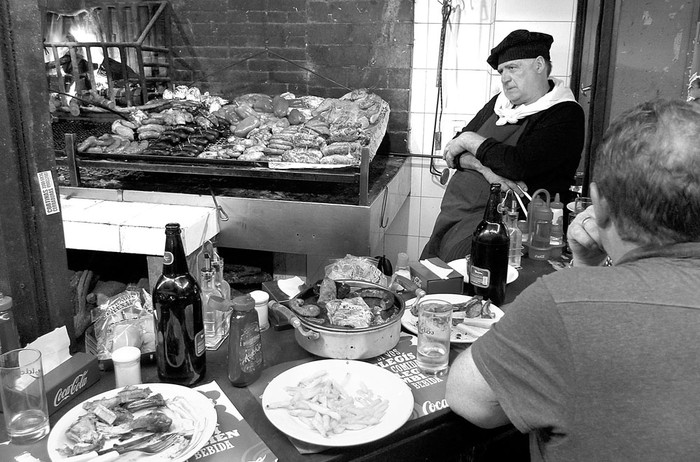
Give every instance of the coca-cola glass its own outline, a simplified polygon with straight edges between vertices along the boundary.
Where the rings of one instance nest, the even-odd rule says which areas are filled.
[[[50,429],[48,415],[48,410],[40,351],[26,348],[13,350],[0,355],[0,394],[5,422],[8,434],[13,444],[28,444],[38,441],[47,435]]]
[[[450,345],[450,339],[452,324],[451,320],[453,307],[451,303],[443,300],[430,299],[418,302],[418,317],[417,328],[418,332],[417,351],[417,364],[422,373],[429,375],[444,375],[448,369]]]

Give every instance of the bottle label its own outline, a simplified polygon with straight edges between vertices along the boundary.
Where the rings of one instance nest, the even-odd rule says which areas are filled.
[[[202,330],[196,334],[194,343],[195,347],[195,354],[198,358],[204,354],[206,347],[204,330]]]
[[[256,321],[249,323],[245,326],[241,335],[240,343],[241,347],[240,362],[240,368],[245,373],[251,373],[257,370],[262,364],[262,349],[261,340],[259,332],[259,323]]]
[[[489,288],[490,278],[490,270],[483,268],[478,267],[474,265],[469,265],[469,283],[477,287],[485,288]]]
[[[163,264],[167,265],[171,265],[172,264],[174,260],[174,256],[172,252],[166,251],[165,251],[163,255]]]

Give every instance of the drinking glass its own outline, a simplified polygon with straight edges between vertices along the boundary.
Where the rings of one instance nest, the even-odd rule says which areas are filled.
[[[587,209],[591,204],[592,206],[592,201],[590,197],[577,197],[574,202],[574,215],[578,215],[577,214],[582,212]]]
[[[443,375],[447,372],[449,358],[452,310],[452,304],[445,300],[421,300],[418,305],[418,322],[417,365],[424,374],[431,375]]]
[[[0,395],[6,427],[10,438],[13,444],[29,444],[37,441],[46,436],[49,432],[48,406],[46,397],[40,351],[33,349],[16,349],[0,355]]]

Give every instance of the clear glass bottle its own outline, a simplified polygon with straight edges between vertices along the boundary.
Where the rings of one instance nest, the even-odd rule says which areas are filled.
[[[504,222],[507,228],[510,240],[509,254],[508,264],[516,268],[520,268],[521,264],[523,244],[523,240],[522,231],[519,226],[518,222],[519,214],[519,207],[514,191],[508,189],[504,202],[505,206],[503,216]]]
[[[223,295],[219,289],[215,286],[215,273],[213,268],[202,268],[200,273],[201,289],[206,349],[211,350],[216,350],[223,342],[226,336],[224,331],[225,325],[225,300]]]
[[[506,224],[510,238],[509,257],[508,261],[509,265],[517,268],[521,268],[522,250],[522,232],[519,228],[518,223],[518,211],[513,212],[509,211],[505,214]]]

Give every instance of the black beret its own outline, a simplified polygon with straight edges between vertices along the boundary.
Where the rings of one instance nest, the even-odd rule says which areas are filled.
[[[551,35],[537,32],[530,32],[524,29],[520,29],[512,32],[501,41],[497,46],[493,48],[487,62],[493,69],[497,69],[500,64],[511,60],[535,58],[541,56],[549,60],[550,56],[549,51],[554,38]]]

